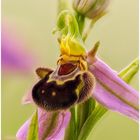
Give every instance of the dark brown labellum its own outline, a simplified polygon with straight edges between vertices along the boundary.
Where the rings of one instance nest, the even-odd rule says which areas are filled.
[[[80,82],[80,75],[76,77],[75,80],[71,80],[64,83],[65,84],[59,85],[55,82],[57,81],[48,82],[47,84],[48,77],[47,79],[47,76],[43,79],[38,82],[34,87],[32,91],[32,96],[34,101],[40,106],[47,110],[53,110],[66,109],[68,108],[78,100],[78,97],[75,91],[77,87]]]
[[[32,96],[35,103],[41,107],[48,111],[52,111],[66,109],[70,108],[74,104],[82,102],[86,100],[90,97],[91,94],[95,84],[95,80],[93,75],[90,72],[86,71],[78,71],[74,76],[70,78],[70,77],[64,80],[58,81],[60,80],[54,79],[52,81],[51,76],[54,74],[49,73],[34,86],[32,92]],[[65,74],[70,72],[74,69],[74,65],[72,65],[69,63],[70,64],[60,66],[59,72]],[[70,68],[70,70],[66,71],[64,71],[68,69],[66,68]]]

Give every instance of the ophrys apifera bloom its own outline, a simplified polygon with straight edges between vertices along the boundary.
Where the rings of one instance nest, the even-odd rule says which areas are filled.
[[[52,114],[50,113],[58,112],[57,120],[63,114],[63,120],[67,118],[69,121],[70,115],[68,115],[69,109],[77,104],[81,104],[87,100],[91,97],[96,100],[105,107],[114,111],[116,111],[133,119],[138,121],[138,92],[131,87],[120,78],[117,73],[101,60],[97,56],[96,54],[99,43],[95,44],[95,47],[90,51],[86,51],[82,38],[79,32],[78,24],[74,16],[71,12],[67,11],[63,11],[58,17],[57,28],[61,33],[59,38],[60,50],[60,55],[57,61],[56,69],[46,68],[37,68],[36,72],[40,79],[33,87],[31,96],[35,104],[40,108],[41,108],[41,112],[45,112],[45,116]],[[42,117],[41,121],[38,119],[39,128],[38,133],[39,131],[39,139],[49,139],[50,137],[53,139],[61,139],[56,137],[59,132],[64,131],[68,123],[63,123],[64,121],[56,121],[56,122],[50,133],[45,129],[44,131],[43,127],[42,122],[46,127],[48,120]],[[17,136],[21,140],[24,133],[24,138],[25,140],[27,133],[31,120],[28,121],[19,131]],[[57,130],[59,125],[61,126],[58,132],[54,134],[56,128]],[[40,119],[42,113],[38,112]],[[40,132],[43,128],[43,134]],[[62,139],[64,133],[61,136]]]

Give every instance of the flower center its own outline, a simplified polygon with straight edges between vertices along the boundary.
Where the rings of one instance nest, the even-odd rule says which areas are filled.
[[[77,66],[71,63],[67,63],[60,65],[60,67],[58,73],[60,75],[66,75],[70,73],[76,69],[77,67]]]

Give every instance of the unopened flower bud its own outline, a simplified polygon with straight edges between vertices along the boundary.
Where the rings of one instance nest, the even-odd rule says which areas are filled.
[[[109,3],[109,0],[74,0],[73,5],[74,9],[79,13],[91,19],[100,17],[106,13],[106,9]]]

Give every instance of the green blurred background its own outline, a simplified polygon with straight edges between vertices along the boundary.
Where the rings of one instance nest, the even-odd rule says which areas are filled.
[[[34,72],[35,68],[42,66],[55,67],[57,58],[59,55],[59,49],[57,41],[56,36],[52,35],[52,30],[55,25],[57,13],[57,0],[26,0],[22,1],[18,0],[2,0],[2,20],[14,25],[17,30],[24,39],[27,45],[26,48],[30,49],[31,53],[35,54],[36,58],[38,61],[37,65],[33,67],[31,74],[25,75],[20,74],[16,73],[6,73],[2,72],[2,140],[10,140],[15,139],[15,135],[18,129],[30,115],[31,115],[35,108],[35,106],[31,105],[21,105],[21,100],[25,93],[29,91],[37,79],[37,77]],[[119,71],[132,61],[136,57],[138,56],[138,0],[113,0],[110,4],[109,9],[109,13],[99,21],[91,32],[86,42],[87,46],[87,49],[90,49],[96,41],[100,40],[101,46],[99,52],[99,56],[106,62],[115,70]],[[109,112],[108,114],[101,122],[92,132],[88,139],[89,140],[138,140],[138,124],[127,118],[117,113],[113,112]],[[134,88],[138,90],[138,73],[132,81],[131,84]]]

